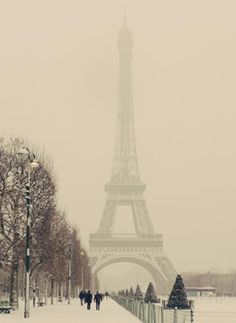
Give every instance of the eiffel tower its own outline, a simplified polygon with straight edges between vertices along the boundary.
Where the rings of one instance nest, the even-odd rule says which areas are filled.
[[[97,273],[105,267],[116,262],[126,262],[135,263],[145,268],[152,276],[158,292],[167,293],[172,285],[176,275],[176,271],[167,257],[163,247],[163,239],[162,234],[156,234],[150,219],[144,196],[145,185],[141,182],[138,166],[135,137],[132,86],[132,79],[131,67],[133,42],[131,33],[127,27],[125,20],[124,25],[118,36],[119,63],[119,82],[118,105],[117,132],[115,144],[114,158],[111,178],[109,182],[105,187],[107,194],[107,198],[103,215],[98,229],[96,234],[90,234],[89,239],[89,253],[93,276],[96,277]],[[135,231],[135,235],[117,234],[114,233],[114,226],[116,217],[120,206],[129,206],[132,212]]]

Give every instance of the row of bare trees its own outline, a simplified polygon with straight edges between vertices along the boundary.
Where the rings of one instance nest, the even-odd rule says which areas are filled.
[[[51,295],[52,301],[56,289],[59,294],[66,289],[66,284],[68,276],[68,259],[70,251],[72,271],[71,275],[72,293],[76,296],[78,287],[89,287],[90,275],[90,271],[87,253],[82,248],[77,228],[71,228],[67,219],[65,212],[58,210],[56,202],[56,182],[50,160],[37,150],[36,154],[40,162],[38,167],[31,170],[30,201],[31,208],[30,211],[30,259],[31,263],[30,268],[30,274],[32,286],[38,285],[38,290],[45,284],[47,293]],[[27,173],[29,165],[29,161],[20,159],[18,153],[22,146],[25,146],[25,142],[18,138],[12,138],[8,139],[0,138],[0,267],[1,271],[8,274],[9,299],[12,306],[18,307],[18,297],[24,295],[24,281],[23,277],[25,262],[26,207],[25,194],[25,190],[28,179]]]

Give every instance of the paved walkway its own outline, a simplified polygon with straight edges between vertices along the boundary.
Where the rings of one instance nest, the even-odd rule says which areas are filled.
[[[112,300],[111,299],[102,301],[100,311],[95,311],[95,305],[93,302],[90,311],[86,310],[86,306],[81,306],[78,300],[72,300],[71,306],[65,303],[60,303],[53,305],[49,305],[42,307],[31,308],[30,319],[23,319],[23,303],[20,309],[10,314],[0,314],[0,323],[58,323],[127,323],[139,323],[141,322],[130,313],[124,309]]]

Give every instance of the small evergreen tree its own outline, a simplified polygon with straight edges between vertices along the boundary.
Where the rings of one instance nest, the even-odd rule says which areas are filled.
[[[134,298],[139,301],[142,301],[143,299],[143,294],[141,290],[139,285],[137,285]]]
[[[177,275],[176,280],[169,298],[167,305],[167,307],[172,308],[185,309],[189,309],[190,307],[188,302],[187,295],[183,281],[181,275]]]
[[[129,297],[132,298],[134,298],[134,291],[132,287],[132,285],[129,292]]]
[[[150,282],[146,292],[144,300],[145,302],[158,303],[158,301],[155,291],[153,284]]]
[[[129,296],[129,292],[128,289],[126,289],[125,294],[126,298],[127,297]]]

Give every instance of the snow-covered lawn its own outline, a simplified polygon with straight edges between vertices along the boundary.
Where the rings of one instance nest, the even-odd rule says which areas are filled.
[[[193,299],[195,303],[194,316],[194,322],[199,323],[236,323],[236,298],[224,297],[226,298],[212,297],[201,297]]]
[[[20,323],[24,322],[35,323],[122,323],[140,323],[140,321],[127,311],[113,301],[109,299],[102,302],[100,311],[95,311],[95,303],[92,303],[91,310],[89,311],[87,310],[85,305],[83,306],[80,305],[79,300],[72,300],[71,306],[65,303],[58,303],[54,305],[47,305],[47,306],[31,308],[30,319],[23,319],[23,303],[18,311],[13,312],[10,314],[0,314],[0,323]]]

